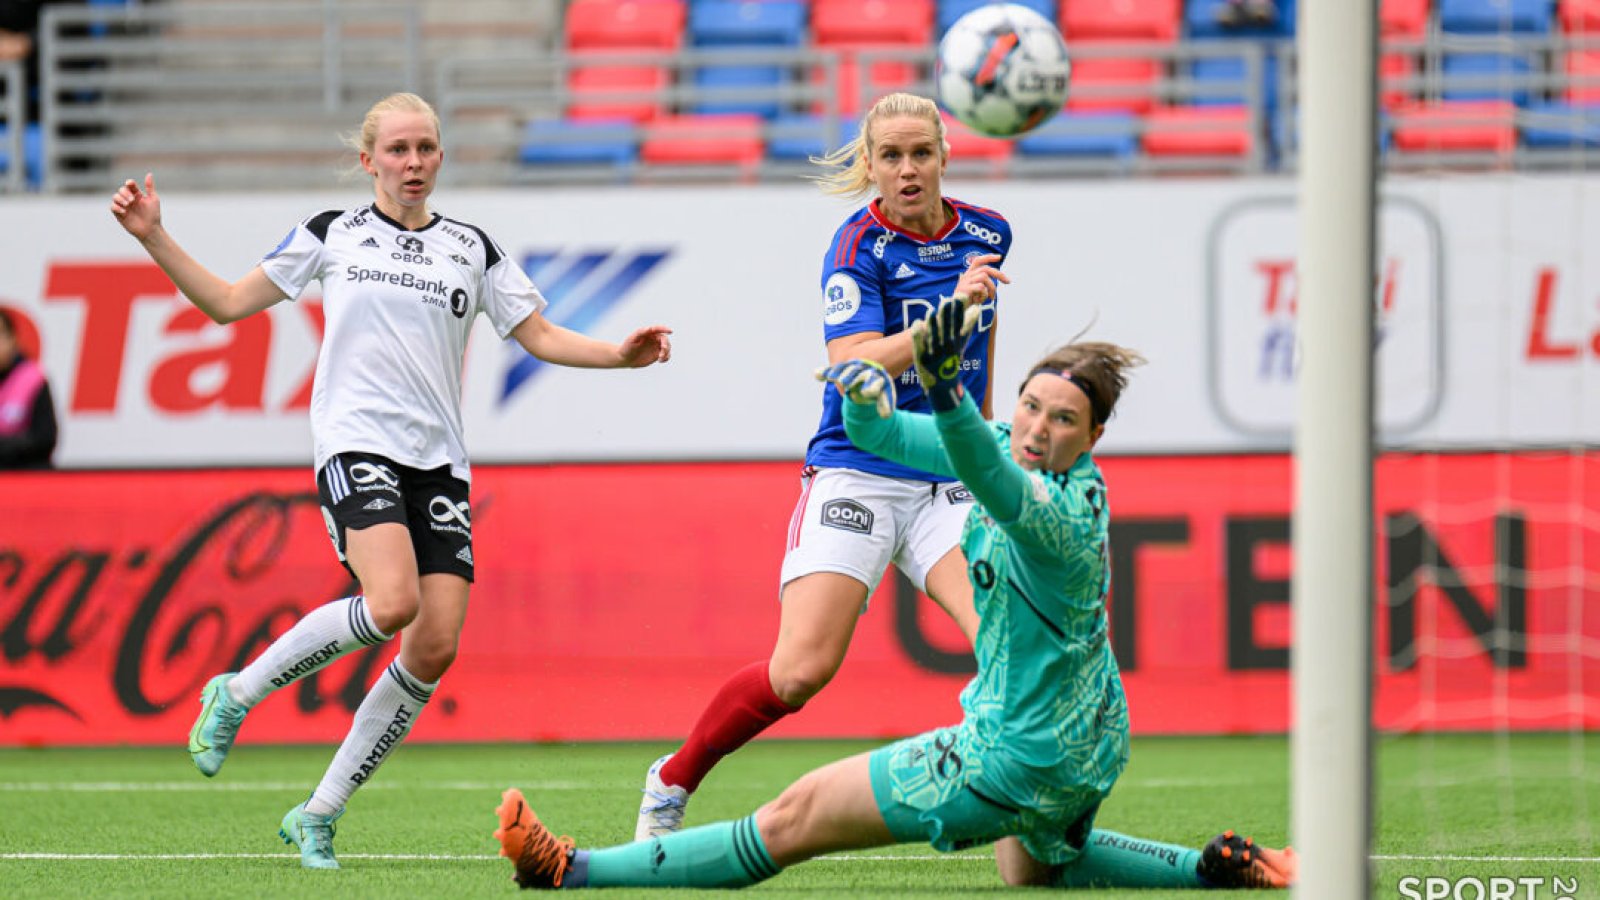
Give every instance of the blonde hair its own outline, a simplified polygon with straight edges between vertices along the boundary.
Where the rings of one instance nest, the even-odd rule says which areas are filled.
[[[373,104],[366,113],[359,131],[344,137],[344,143],[358,153],[364,153],[371,157],[374,149],[379,122],[384,115],[393,112],[407,112],[424,114],[430,119],[436,134],[442,141],[442,131],[439,118],[432,106],[420,96],[407,92],[398,92],[389,95]]]
[[[1103,424],[1114,414],[1116,405],[1128,381],[1127,370],[1145,364],[1145,358],[1136,351],[1110,343],[1092,341],[1071,343],[1053,350],[1035,364],[1024,379],[1022,388],[1036,375],[1045,372],[1056,374],[1070,373],[1073,381],[1090,384],[1090,390],[1084,393],[1090,397],[1093,424]]]
[[[941,159],[947,159],[950,151],[942,119],[934,100],[898,91],[880,98],[862,119],[858,134],[842,147],[822,157],[810,156],[810,162],[831,171],[811,177],[826,193],[851,197],[861,197],[871,192],[876,187],[869,170],[872,151],[872,126],[883,120],[900,117],[920,118],[932,125],[940,149]]]

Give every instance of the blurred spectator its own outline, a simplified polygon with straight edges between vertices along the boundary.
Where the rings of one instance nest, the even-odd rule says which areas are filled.
[[[38,61],[38,32],[42,9],[51,3],[78,2],[82,0],[0,0],[0,64],[20,60],[24,62],[24,75],[28,90],[26,101],[26,117],[29,122],[37,121],[39,76]]]
[[[1217,12],[1217,20],[1224,28],[1267,27],[1275,25],[1278,18],[1278,10],[1274,0],[1227,0],[1226,4]]]
[[[57,425],[50,388],[42,368],[34,361],[22,355],[17,336],[16,324],[9,311],[0,307],[0,469],[42,469],[51,467],[51,458],[57,442]]]

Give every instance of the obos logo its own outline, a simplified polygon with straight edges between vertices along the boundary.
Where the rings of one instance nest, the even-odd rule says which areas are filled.
[[[842,272],[836,272],[829,278],[824,287],[824,322],[829,325],[838,325],[850,320],[861,306],[860,290],[853,278]]]
[[[835,499],[824,504],[821,510],[821,525],[861,534],[871,534],[875,517],[870,509],[856,501],[848,499]]]

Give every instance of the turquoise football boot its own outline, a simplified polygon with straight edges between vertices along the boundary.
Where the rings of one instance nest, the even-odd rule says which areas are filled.
[[[301,853],[301,863],[304,868],[321,869],[339,869],[332,842],[335,831],[335,822],[345,813],[342,809],[330,816],[321,816],[307,812],[303,801],[287,812],[282,821],[279,835],[285,843],[297,846]]]
[[[205,777],[212,777],[219,771],[233,744],[248,708],[234,701],[225,687],[237,673],[226,673],[214,677],[206,684],[201,695],[202,709],[191,730],[188,749],[195,766]]]

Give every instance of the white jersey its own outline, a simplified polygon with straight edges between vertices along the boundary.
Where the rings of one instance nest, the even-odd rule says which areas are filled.
[[[267,277],[291,298],[297,298],[313,279],[322,282],[325,329],[317,364],[310,412],[317,470],[338,452],[362,451],[383,455],[398,463],[425,470],[448,464],[454,477],[471,482],[460,408],[462,367],[467,339],[477,312],[486,313],[502,340],[529,315],[542,311],[548,303],[526,275],[480,228],[436,215],[426,226],[411,232],[370,205],[320,213],[298,224],[260,264]]]

